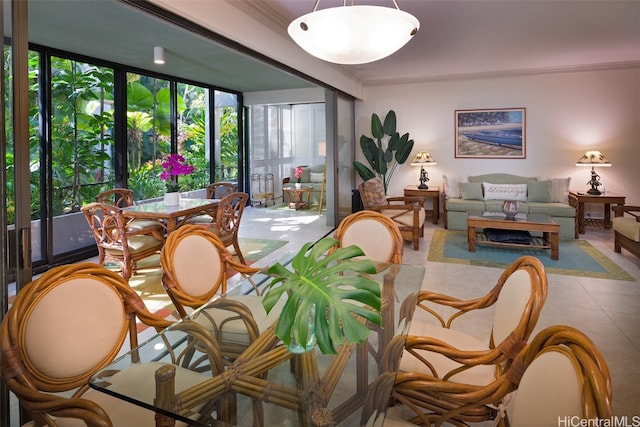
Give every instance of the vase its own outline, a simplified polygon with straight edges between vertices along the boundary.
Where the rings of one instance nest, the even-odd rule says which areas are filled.
[[[300,189],[301,187],[301,183],[297,182],[299,183],[295,183],[295,187],[296,189]]]
[[[178,206],[180,203],[180,199],[179,192],[168,192],[164,194],[164,205],[167,206]]]
[[[508,200],[503,203],[502,209],[507,219],[511,219],[514,220],[516,216],[519,211],[519,203],[516,201],[512,201]]]
[[[310,311],[308,327],[306,344],[300,343],[296,338],[292,332],[289,343],[286,347],[289,352],[296,354],[301,354],[312,350],[315,346],[317,341],[315,331],[315,304],[313,304]]]

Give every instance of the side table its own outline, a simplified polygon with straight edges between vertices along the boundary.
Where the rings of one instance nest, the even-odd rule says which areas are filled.
[[[603,193],[599,195],[593,195],[586,192],[580,192],[571,190],[569,194],[577,200],[577,208],[576,219],[578,223],[578,231],[581,235],[585,233],[585,226],[587,223],[595,225],[599,225],[601,224],[607,229],[611,228],[611,204],[615,204],[619,207],[624,207],[626,196],[610,192]],[[585,219],[584,204],[587,203],[604,204],[604,220],[592,219],[593,218]]]
[[[283,188],[283,198],[286,198],[289,208],[294,208],[297,210],[311,207],[310,206],[310,200],[311,194],[313,187],[310,185],[306,185],[302,184],[299,188],[293,187],[287,187]]]
[[[411,185],[404,188],[404,197],[421,197],[425,199],[430,198],[432,199],[432,208],[433,209],[429,210],[425,208],[425,212],[431,216],[433,224],[438,224],[439,220],[439,212],[440,190],[438,186],[431,186],[427,189],[420,189],[415,185]]]

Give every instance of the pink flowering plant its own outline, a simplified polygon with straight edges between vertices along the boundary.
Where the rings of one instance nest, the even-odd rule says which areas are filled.
[[[183,156],[176,154],[170,154],[162,164],[163,170],[160,175],[160,178],[166,182],[167,192],[175,192],[179,191],[179,186],[177,182],[177,177],[180,175],[189,175],[194,171],[194,167],[188,164]]]
[[[294,176],[295,176],[298,182],[300,182],[303,173],[303,169],[301,166],[297,166],[294,172]]]

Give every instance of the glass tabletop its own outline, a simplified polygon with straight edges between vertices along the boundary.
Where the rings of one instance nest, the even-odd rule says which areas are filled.
[[[396,336],[406,336],[424,274],[424,267],[406,265],[386,264],[379,267],[379,273],[371,277],[381,285],[382,309],[382,326],[370,326],[372,332],[364,344],[339,346],[337,355],[324,355],[317,349],[296,356],[283,347],[271,328],[265,330],[233,363],[225,366],[221,361],[218,343],[198,319],[205,306],[191,314],[190,318],[176,323],[116,360],[91,378],[90,387],[156,412],[161,420],[176,419],[200,426],[256,425],[262,422],[266,425],[359,425],[361,408],[369,386],[381,370],[382,354],[387,344]],[[241,295],[254,289],[251,283],[244,281],[228,291],[226,296]],[[259,273],[251,278],[258,287],[266,286],[272,278]],[[220,298],[209,303],[214,306]]]
[[[556,222],[551,216],[544,214],[538,214],[520,213],[516,214],[514,219],[507,219],[506,214],[499,212],[476,212],[470,211],[468,214],[468,218],[478,219],[497,220],[503,220],[539,223],[544,224],[555,224]]]
[[[198,199],[180,198],[179,205],[173,206],[169,206],[165,205],[163,200],[159,200],[139,203],[129,207],[123,208],[123,211],[135,213],[137,212],[150,213],[167,213],[167,214],[179,212],[196,208],[199,208],[211,205],[217,205],[220,200],[218,199]]]

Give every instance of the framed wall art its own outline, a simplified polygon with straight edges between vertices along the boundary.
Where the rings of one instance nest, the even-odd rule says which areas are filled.
[[[512,159],[526,159],[526,108],[508,108],[506,109],[455,110],[455,158],[489,158]]]

